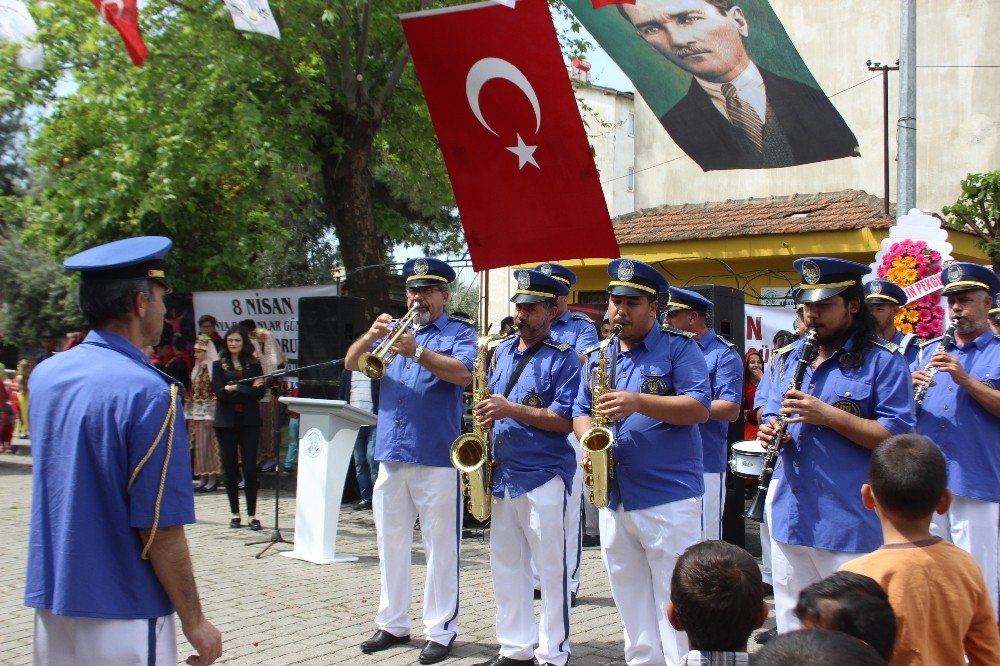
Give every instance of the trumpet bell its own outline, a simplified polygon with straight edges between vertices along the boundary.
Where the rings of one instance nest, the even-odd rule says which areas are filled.
[[[359,367],[362,373],[371,379],[378,380],[384,376],[386,368],[386,363],[377,354],[369,352],[364,352],[359,359]]]

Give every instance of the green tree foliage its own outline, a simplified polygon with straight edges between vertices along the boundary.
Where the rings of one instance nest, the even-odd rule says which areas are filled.
[[[954,228],[975,234],[979,239],[978,245],[990,257],[994,272],[1000,274],[1000,170],[985,173],[968,175],[961,183],[961,194],[954,205],[944,207],[943,211],[947,217],[948,224]]]
[[[30,158],[34,176],[44,183],[24,237],[61,257],[93,244],[140,233],[168,235],[175,240],[173,279],[179,290],[246,288],[291,272],[296,265],[312,269],[308,245],[332,232],[347,269],[367,266],[347,288],[375,304],[387,301],[386,252],[398,240],[456,247],[460,242],[451,196],[429,119],[411,66],[397,14],[428,7],[428,0],[271,1],[283,39],[235,31],[224,4],[153,0],[141,6],[140,24],[151,54],[142,68],[132,67],[116,32],[100,20],[92,4],[65,0],[31,4],[46,51],[46,69],[41,74],[15,68],[9,47],[0,63],[5,97],[46,108]],[[291,258],[284,266],[262,268],[261,264]]]

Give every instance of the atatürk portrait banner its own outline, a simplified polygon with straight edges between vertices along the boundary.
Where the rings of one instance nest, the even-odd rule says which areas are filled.
[[[784,167],[859,155],[856,137],[819,86],[767,0],[636,0],[634,4],[613,4],[594,10],[592,0],[566,0],[566,4],[631,80],[675,143],[704,170]]]

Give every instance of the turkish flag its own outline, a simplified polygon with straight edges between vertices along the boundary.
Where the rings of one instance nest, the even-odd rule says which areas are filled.
[[[402,15],[403,27],[455,194],[475,271],[517,264],[562,259],[619,257],[619,252],[597,172],[546,0],[518,0],[514,9],[492,2]]]
[[[636,0],[592,0],[592,4],[594,9],[598,9],[605,6],[613,4],[619,4],[617,5],[626,4],[635,4]]]
[[[149,52],[142,40],[139,30],[137,0],[92,0],[103,19],[118,31],[124,43],[130,57],[135,66],[141,66]]]

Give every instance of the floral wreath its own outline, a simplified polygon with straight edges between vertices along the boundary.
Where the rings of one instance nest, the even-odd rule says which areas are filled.
[[[918,281],[942,271],[940,252],[929,249],[925,241],[916,241],[907,239],[894,243],[884,255],[877,271],[878,277],[894,283],[904,289]],[[915,333],[923,339],[929,339],[942,334],[944,311],[940,304],[940,295],[936,292],[927,295],[905,306],[901,306],[895,317],[896,328],[904,334]]]

